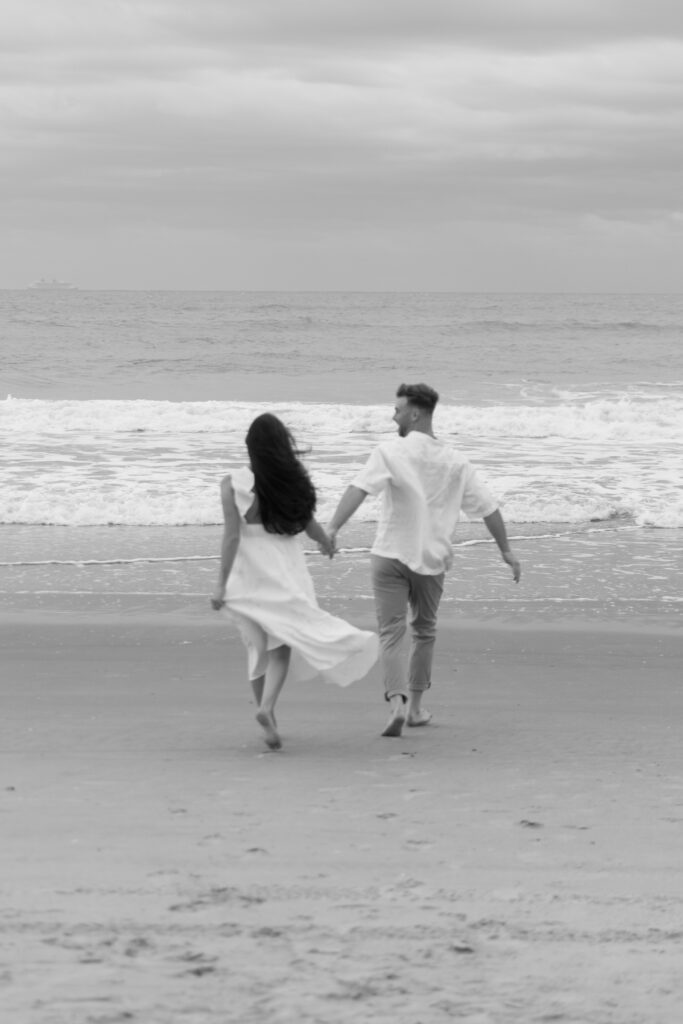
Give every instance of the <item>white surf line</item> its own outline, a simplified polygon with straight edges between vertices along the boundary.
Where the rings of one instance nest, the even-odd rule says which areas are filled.
[[[152,557],[120,558],[103,560],[93,559],[63,560],[53,559],[45,560],[0,562],[0,568],[60,565],[78,567],[116,565],[149,564],[200,561],[215,561],[221,559],[219,555],[195,555]],[[583,536],[596,533],[609,533],[639,530],[643,528],[635,524],[608,528],[590,528],[580,533],[571,531],[509,536],[510,541],[521,542],[542,539],[555,539],[565,537],[572,537],[579,539]],[[454,542],[454,548],[465,547],[494,543],[493,538],[481,538]],[[336,554],[351,554],[370,553],[371,547],[338,548]],[[304,549],[304,555],[317,555],[320,553],[313,549]]]
[[[638,531],[643,528],[635,524],[604,528],[597,527],[586,529],[581,532],[567,531],[540,534],[512,535],[508,536],[509,541],[521,542],[529,540],[548,539],[556,539],[566,537],[572,537],[578,540],[590,534],[603,533],[608,534],[627,531]],[[452,546],[457,547],[464,547],[485,544],[495,543],[493,539],[489,537],[458,542]]]
[[[54,565],[82,567],[86,566],[139,564],[212,560],[220,559],[220,555],[203,556],[199,555],[190,555],[186,556],[173,556],[154,558],[150,557],[140,558],[121,558],[105,560],[88,559],[70,560],[60,560],[56,559],[33,561],[0,562],[0,567],[45,566]]]
[[[638,604],[642,603],[653,604],[665,603],[670,604],[683,604],[683,597],[662,595],[655,597],[639,597],[635,598],[618,596],[597,598],[587,597],[574,597],[484,598],[444,598],[445,602],[456,603],[463,605],[476,604],[510,604],[518,607],[530,604],[599,604],[603,605],[616,604]],[[98,597],[107,600],[111,597],[170,597],[184,599],[207,599],[207,592],[181,592],[177,591],[165,592],[125,591],[121,592],[109,591],[105,594],[101,591],[67,590],[0,590],[0,596],[58,596],[62,597],[75,596]],[[372,595],[354,594],[352,599],[373,600]]]
[[[103,560],[93,559],[63,560],[54,559],[44,560],[0,562],[0,568],[47,566],[70,566],[77,567],[169,563],[197,561],[218,561],[221,555],[187,555],[179,556],[121,558]],[[515,535],[508,537],[510,541],[521,542],[542,539],[555,539],[565,537],[573,537],[578,538],[590,534],[641,530],[637,524],[606,529],[589,529],[580,534],[570,531],[528,535]],[[494,543],[491,537],[455,542],[454,548],[466,547]],[[370,553],[371,547],[338,548],[336,554],[353,554]],[[306,548],[304,555],[319,555],[318,551]]]

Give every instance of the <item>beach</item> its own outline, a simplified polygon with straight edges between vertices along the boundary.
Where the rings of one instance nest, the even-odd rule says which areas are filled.
[[[680,670],[683,636],[674,625],[581,614],[566,623],[502,615],[483,621],[476,605],[449,606],[442,618],[430,706],[434,723],[390,740],[379,735],[386,716],[378,672],[344,690],[314,681],[284,691],[278,712],[285,749],[269,753],[256,724],[239,639],[228,621],[200,606],[120,602],[115,611],[85,609],[76,595],[64,594],[58,603],[1,611],[0,630],[4,656],[1,801],[3,823],[0,982],[7,1019],[25,1024],[227,1022],[477,1022],[563,1021],[671,1024],[680,1019],[683,801]],[[373,628],[372,604],[338,593],[335,609],[359,625]]]
[[[0,292],[0,311],[8,325],[1,376],[0,523],[0,890],[0,1003],[11,1024],[300,1024],[432,1024],[458,1019],[469,1024],[680,1024],[683,897],[683,758],[680,745],[683,545],[680,465],[683,383],[670,374],[680,361],[681,296],[404,293],[77,292]],[[210,608],[221,536],[220,479],[245,463],[244,436],[255,415],[274,410],[293,431],[317,489],[322,523],[377,443],[394,436],[393,399],[399,381],[424,380],[439,387],[436,433],[473,460],[499,501],[524,574],[517,587],[481,522],[460,522],[442,604],[428,726],[387,739],[379,667],[344,691],[317,681],[285,688],[276,710],[285,748],[270,753],[255,719],[242,646],[233,626]],[[365,628],[375,628],[367,561],[379,510],[369,499],[345,528],[332,565],[312,550],[306,556],[321,606]]]

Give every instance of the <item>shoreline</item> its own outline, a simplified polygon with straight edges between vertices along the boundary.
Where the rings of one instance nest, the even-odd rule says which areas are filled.
[[[605,529],[568,535],[523,535],[512,544],[522,562],[523,578],[516,587],[481,524],[463,524],[451,571],[447,574],[440,619],[481,621],[492,627],[510,623],[521,628],[537,622],[551,625],[600,623],[677,632],[683,625],[680,579],[683,575],[683,530]],[[57,614],[63,607],[83,615],[184,613],[191,617],[203,617],[217,572],[221,528],[6,527],[1,531],[7,554],[0,568],[0,615],[37,612]],[[352,523],[341,538],[342,550],[332,562],[311,551],[307,560],[320,605],[342,616],[357,606],[361,616],[372,603],[368,548],[372,538],[370,523]],[[516,535],[520,528],[510,525],[509,534]]]

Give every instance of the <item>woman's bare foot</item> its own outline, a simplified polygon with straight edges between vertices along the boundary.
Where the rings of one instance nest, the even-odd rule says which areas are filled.
[[[273,750],[281,749],[282,744],[276,726],[273,713],[260,710],[255,715],[256,720],[263,729],[265,734],[265,741],[268,747]]]

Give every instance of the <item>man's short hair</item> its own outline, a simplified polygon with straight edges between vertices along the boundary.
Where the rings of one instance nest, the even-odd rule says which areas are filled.
[[[431,413],[434,409],[439,399],[439,395],[436,390],[424,383],[412,384],[407,384],[403,383],[397,388],[396,397],[406,397],[410,404]]]

